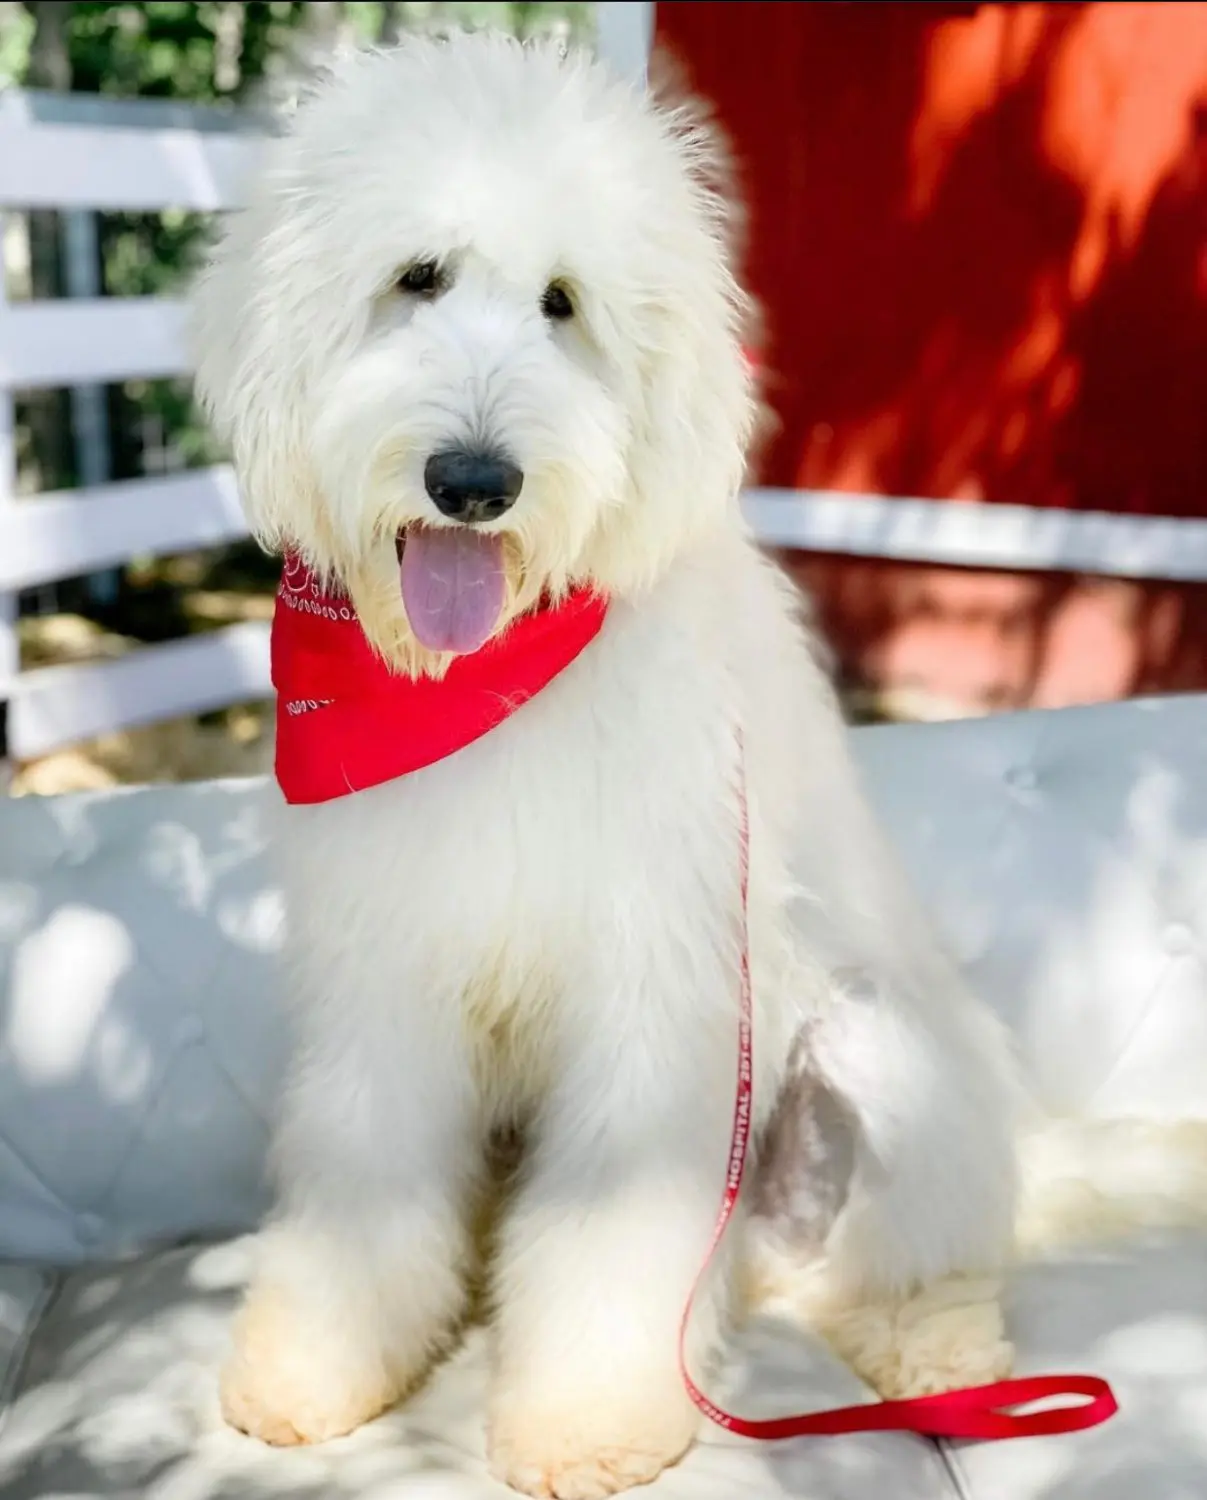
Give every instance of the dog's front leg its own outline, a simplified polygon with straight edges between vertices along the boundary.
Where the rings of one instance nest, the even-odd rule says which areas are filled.
[[[529,1172],[504,1227],[498,1262],[496,1340],[490,1410],[490,1456],[496,1475],[531,1495],[587,1500],[648,1481],[687,1450],[698,1422],[676,1362],[678,1327],[689,1290],[708,1246],[726,1168],[735,1072],[737,975],[717,958],[710,971],[686,947],[677,952],[634,954],[631,931],[595,956],[601,983],[574,997],[556,1087],[540,1119]],[[697,1301],[688,1348],[692,1368],[701,1371],[716,1339],[728,1295],[728,1268],[723,1256]],[[645,917],[676,933],[662,910]]]
[[[274,1150],[281,1191],[277,1212],[262,1236],[251,1286],[235,1326],[234,1349],[221,1378],[221,1405],[229,1423],[272,1444],[318,1442],[346,1433],[393,1404],[412,1385],[462,1309],[468,1246],[467,1215],[477,1157],[476,1116],[458,1029],[458,1009],[450,1000],[395,982],[395,971],[386,967],[376,993],[364,973],[343,975],[344,1005],[324,1008],[322,1020],[296,1058]]]

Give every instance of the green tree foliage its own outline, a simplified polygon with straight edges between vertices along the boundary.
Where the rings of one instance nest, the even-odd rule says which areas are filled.
[[[206,102],[242,97],[277,66],[288,64],[294,41],[309,32],[319,39],[388,42],[412,28],[496,27],[524,37],[554,30],[578,41],[590,38],[594,6],[588,3],[459,3],[455,0],[408,3],[323,3],[319,0],[149,0],[145,3],[73,3],[0,0],[0,85],[26,82],[36,17],[39,24],[59,27],[69,55],[73,90],[127,97],[154,97]]]
[[[296,23],[299,4],[176,3],[172,0],[153,0],[142,4],[75,3],[68,6],[69,47],[73,71],[73,87],[78,91],[210,102],[239,93],[245,85],[262,74],[267,59],[287,29]]]
[[[28,8],[17,0],[0,0],[0,89],[13,84],[25,78],[34,27],[33,17]]]

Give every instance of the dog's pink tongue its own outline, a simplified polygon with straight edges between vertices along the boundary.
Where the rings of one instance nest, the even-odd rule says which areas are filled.
[[[490,636],[503,609],[505,586],[501,537],[465,527],[432,528],[414,527],[407,531],[399,570],[403,601],[412,630],[421,645],[429,649],[466,654],[478,650]]]

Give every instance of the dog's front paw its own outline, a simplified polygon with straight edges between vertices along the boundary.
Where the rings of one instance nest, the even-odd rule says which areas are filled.
[[[276,1447],[320,1443],[346,1434],[378,1415],[396,1400],[399,1392],[379,1360],[333,1336],[320,1337],[302,1323],[281,1296],[262,1290],[252,1293],[235,1323],[235,1349],[221,1374],[219,1394],[223,1417],[232,1427]]]
[[[509,1398],[495,1402],[490,1422],[489,1455],[493,1475],[523,1494],[555,1500],[595,1500],[646,1483],[683,1456],[694,1436],[698,1416],[683,1392],[677,1390],[660,1400],[643,1401],[634,1393],[583,1397],[579,1404],[569,1394],[540,1400]]]

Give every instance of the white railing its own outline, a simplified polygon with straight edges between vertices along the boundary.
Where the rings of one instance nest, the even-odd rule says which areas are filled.
[[[21,671],[16,634],[17,590],[117,565],[135,555],[161,555],[233,541],[245,534],[233,476],[227,466],[17,499],[12,408],[14,391],[186,374],[182,306],[168,299],[69,299],[51,303],[5,304],[0,276],[0,715],[7,708],[7,754],[26,759],[100,733],[270,695],[267,626],[238,624],[178,642],[142,647],[119,660]],[[902,560],[1014,569],[1052,569],[1163,579],[1207,581],[1207,521],[1132,517],[879,497],[759,490],[746,495],[748,514],[761,538],[772,545]],[[234,205],[251,135],[218,111],[168,105],[0,93],[0,211],[47,206],[65,210],[221,210]],[[631,75],[642,74],[653,6],[624,1],[600,6],[600,48]]]
[[[0,280],[0,703],[7,703],[7,754],[21,760],[111,730],[269,695],[267,627],[245,623],[176,642],[140,648],[120,660],[20,671],[16,631],[17,590],[119,564],[136,555],[159,555],[229,542],[247,534],[228,466],[17,499],[13,440],[14,392],[187,374],[183,306],[167,298],[77,299],[7,305]],[[212,110],[10,93],[0,95],[0,211],[35,208],[92,211],[220,210],[234,206],[250,138],[232,117]]]

